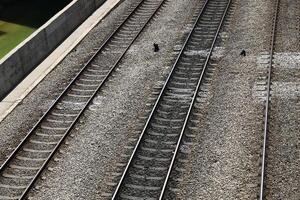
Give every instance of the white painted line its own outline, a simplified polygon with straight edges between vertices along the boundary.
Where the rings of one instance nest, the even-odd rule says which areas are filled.
[[[121,1],[119,0],[108,0],[99,8],[84,22],[59,46],[40,64],[12,91],[0,102],[0,123],[30,92],[63,60],[72,50],[90,31],[92,29]]]

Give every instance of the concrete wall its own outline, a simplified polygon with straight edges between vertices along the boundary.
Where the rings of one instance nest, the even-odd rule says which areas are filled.
[[[28,38],[20,44],[1,60],[0,61],[0,100],[2,99],[20,82],[46,57],[77,27],[88,17],[101,5],[107,0],[74,0],[67,6],[53,17],[45,24],[36,31]]]

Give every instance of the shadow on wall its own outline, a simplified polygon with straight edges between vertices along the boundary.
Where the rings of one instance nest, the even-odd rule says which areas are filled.
[[[0,0],[0,21],[4,21],[7,22],[21,25],[38,29],[42,25],[59,11],[68,4],[72,0]]]

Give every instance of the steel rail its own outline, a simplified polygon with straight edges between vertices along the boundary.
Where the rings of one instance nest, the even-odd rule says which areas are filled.
[[[218,28],[214,38],[213,42],[209,51],[209,55],[207,57],[201,74],[195,91],[186,117],[177,143],[176,148],[173,155],[171,163],[169,167],[167,175],[165,179],[163,187],[160,195],[159,200],[162,200],[164,196],[165,192],[168,182],[171,172],[175,162],[176,156],[177,158],[179,148],[181,144],[183,136],[187,126],[195,101],[205,73],[215,45],[217,39],[222,26],[225,20],[225,17],[226,15],[231,2],[231,0],[229,0],[227,6],[225,10]]]
[[[31,133],[36,130],[38,126],[45,118],[50,112],[57,104],[59,101],[74,83],[82,73],[89,65],[101,51],[104,47],[117,32],[125,22],[129,18],[132,13],[131,13],[116,30],[109,36],[101,46],[84,65],[84,66],[77,74],[62,92],[55,100],[53,103],[38,121],[25,137],[21,142],[10,155],[6,161],[1,165],[0,169],[0,173],[2,172],[4,167],[6,166],[8,161],[11,159],[24,143],[25,142],[26,142]],[[140,3],[134,10],[133,12],[139,7]],[[144,0],[141,2],[142,3]]]
[[[272,29],[271,43],[270,52],[270,57],[268,70],[267,89],[267,94],[265,103],[264,122],[263,141],[262,160],[261,167],[261,171],[260,190],[259,199],[262,200],[264,199],[264,194],[265,184],[264,186],[265,179],[265,175],[266,157],[267,137],[268,132],[269,128],[268,120],[269,118],[269,113],[270,93],[271,78],[273,59],[274,49],[275,43],[275,39],[277,23],[279,6],[279,0],[276,1],[275,15],[273,20]]]
[[[192,108],[194,107],[195,101],[196,98],[200,87],[210,59],[217,40],[222,26],[225,20],[225,17],[226,15],[231,2],[231,0],[229,0],[226,8],[223,15],[217,31],[211,47],[209,51],[209,55],[207,57],[201,74],[195,91],[193,97],[192,101],[191,103],[186,117],[180,134],[172,159],[164,184],[160,194],[159,200],[162,200],[164,196],[165,192],[170,176],[171,172],[175,162],[176,156],[177,158],[179,148],[181,144],[182,138],[184,134],[186,128],[190,117],[191,116]]]
[[[132,40],[123,53],[115,63],[111,69],[100,84],[79,113],[75,119],[66,131],[63,136],[54,149],[45,161],[41,167],[27,187],[22,194],[19,199],[24,199],[27,194],[39,176],[46,166],[58,149],[68,134],[74,126],[82,114],[103,85],[119,63],[125,55],[128,50],[144,29],[157,12],[162,5],[166,0],[162,0],[153,13],[144,24],[140,30]],[[146,0],[142,0],[117,28],[105,41],[101,46],[89,60],[85,63],[83,68],[78,73],[68,85],[55,101],[39,120],[25,137],[19,144],[2,165],[0,169],[0,174],[6,168],[9,162],[13,159],[16,154],[25,143],[32,133],[37,129],[40,124],[64,95],[77,79],[87,67],[96,57],[103,49],[126,22],[135,12]]]
[[[193,32],[196,27],[198,22],[204,11],[209,1],[210,0],[206,0],[204,4],[201,9],[200,13],[196,19],[195,23],[193,24],[192,29],[186,39],[176,59],[175,63],[174,63],[170,72],[160,93],[148,118],[140,136],[127,164],[116,188],[113,195],[112,200],[116,199],[120,190],[122,183],[125,177],[132,162],[133,158],[137,151],[137,150],[141,143],[141,141],[147,129],[155,111],[159,103],[169,81],[175,70],[174,70],[177,65],[180,58],[183,53],[186,46],[188,42],[191,37]],[[217,36],[215,36],[212,47],[211,47],[208,58],[206,60],[204,68],[200,76],[201,81],[199,82],[202,82],[203,76],[214,46]],[[160,200],[162,199],[165,188],[167,183],[167,178],[164,184],[163,189],[160,195]],[[228,8],[231,1],[232,0],[229,0],[229,2],[226,8],[226,12],[224,13],[227,13]],[[222,25],[224,20],[226,14],[224,14],[222,18]],[[198,81],[198,84],[196,90],[198,91],[200,85]],[[217,35],[218,35],[221,25],[220,25],[217,31]],[[172,166],[175,159],[173,155],[172,162]],[[192,106],[191,105],[188,112],[188,116],[189,114]],[[184,127],[186,125],[188,119],[186,118]],[[180,136],[180,141],[182,137],[182,133]],[[178,147],[177,146],[176,149],[176,153],[178,149]],[[193,99],[192,104],[194,104],[194,100]],[[195,92],[194,97],[196,93],[197,95],[197,92]],[[170,169],[168,172],[169,177],[169,173]]]

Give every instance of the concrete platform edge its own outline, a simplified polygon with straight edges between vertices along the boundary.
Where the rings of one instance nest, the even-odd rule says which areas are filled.
[[[99,8],[87,19],[60,45],[41,63],[20,83],[0,102],[0,123],[12,111],[48,74],[71,52],[73,48],[77,46],[84,37],[116,6],[120,3],[121,0],[108,0]]]

